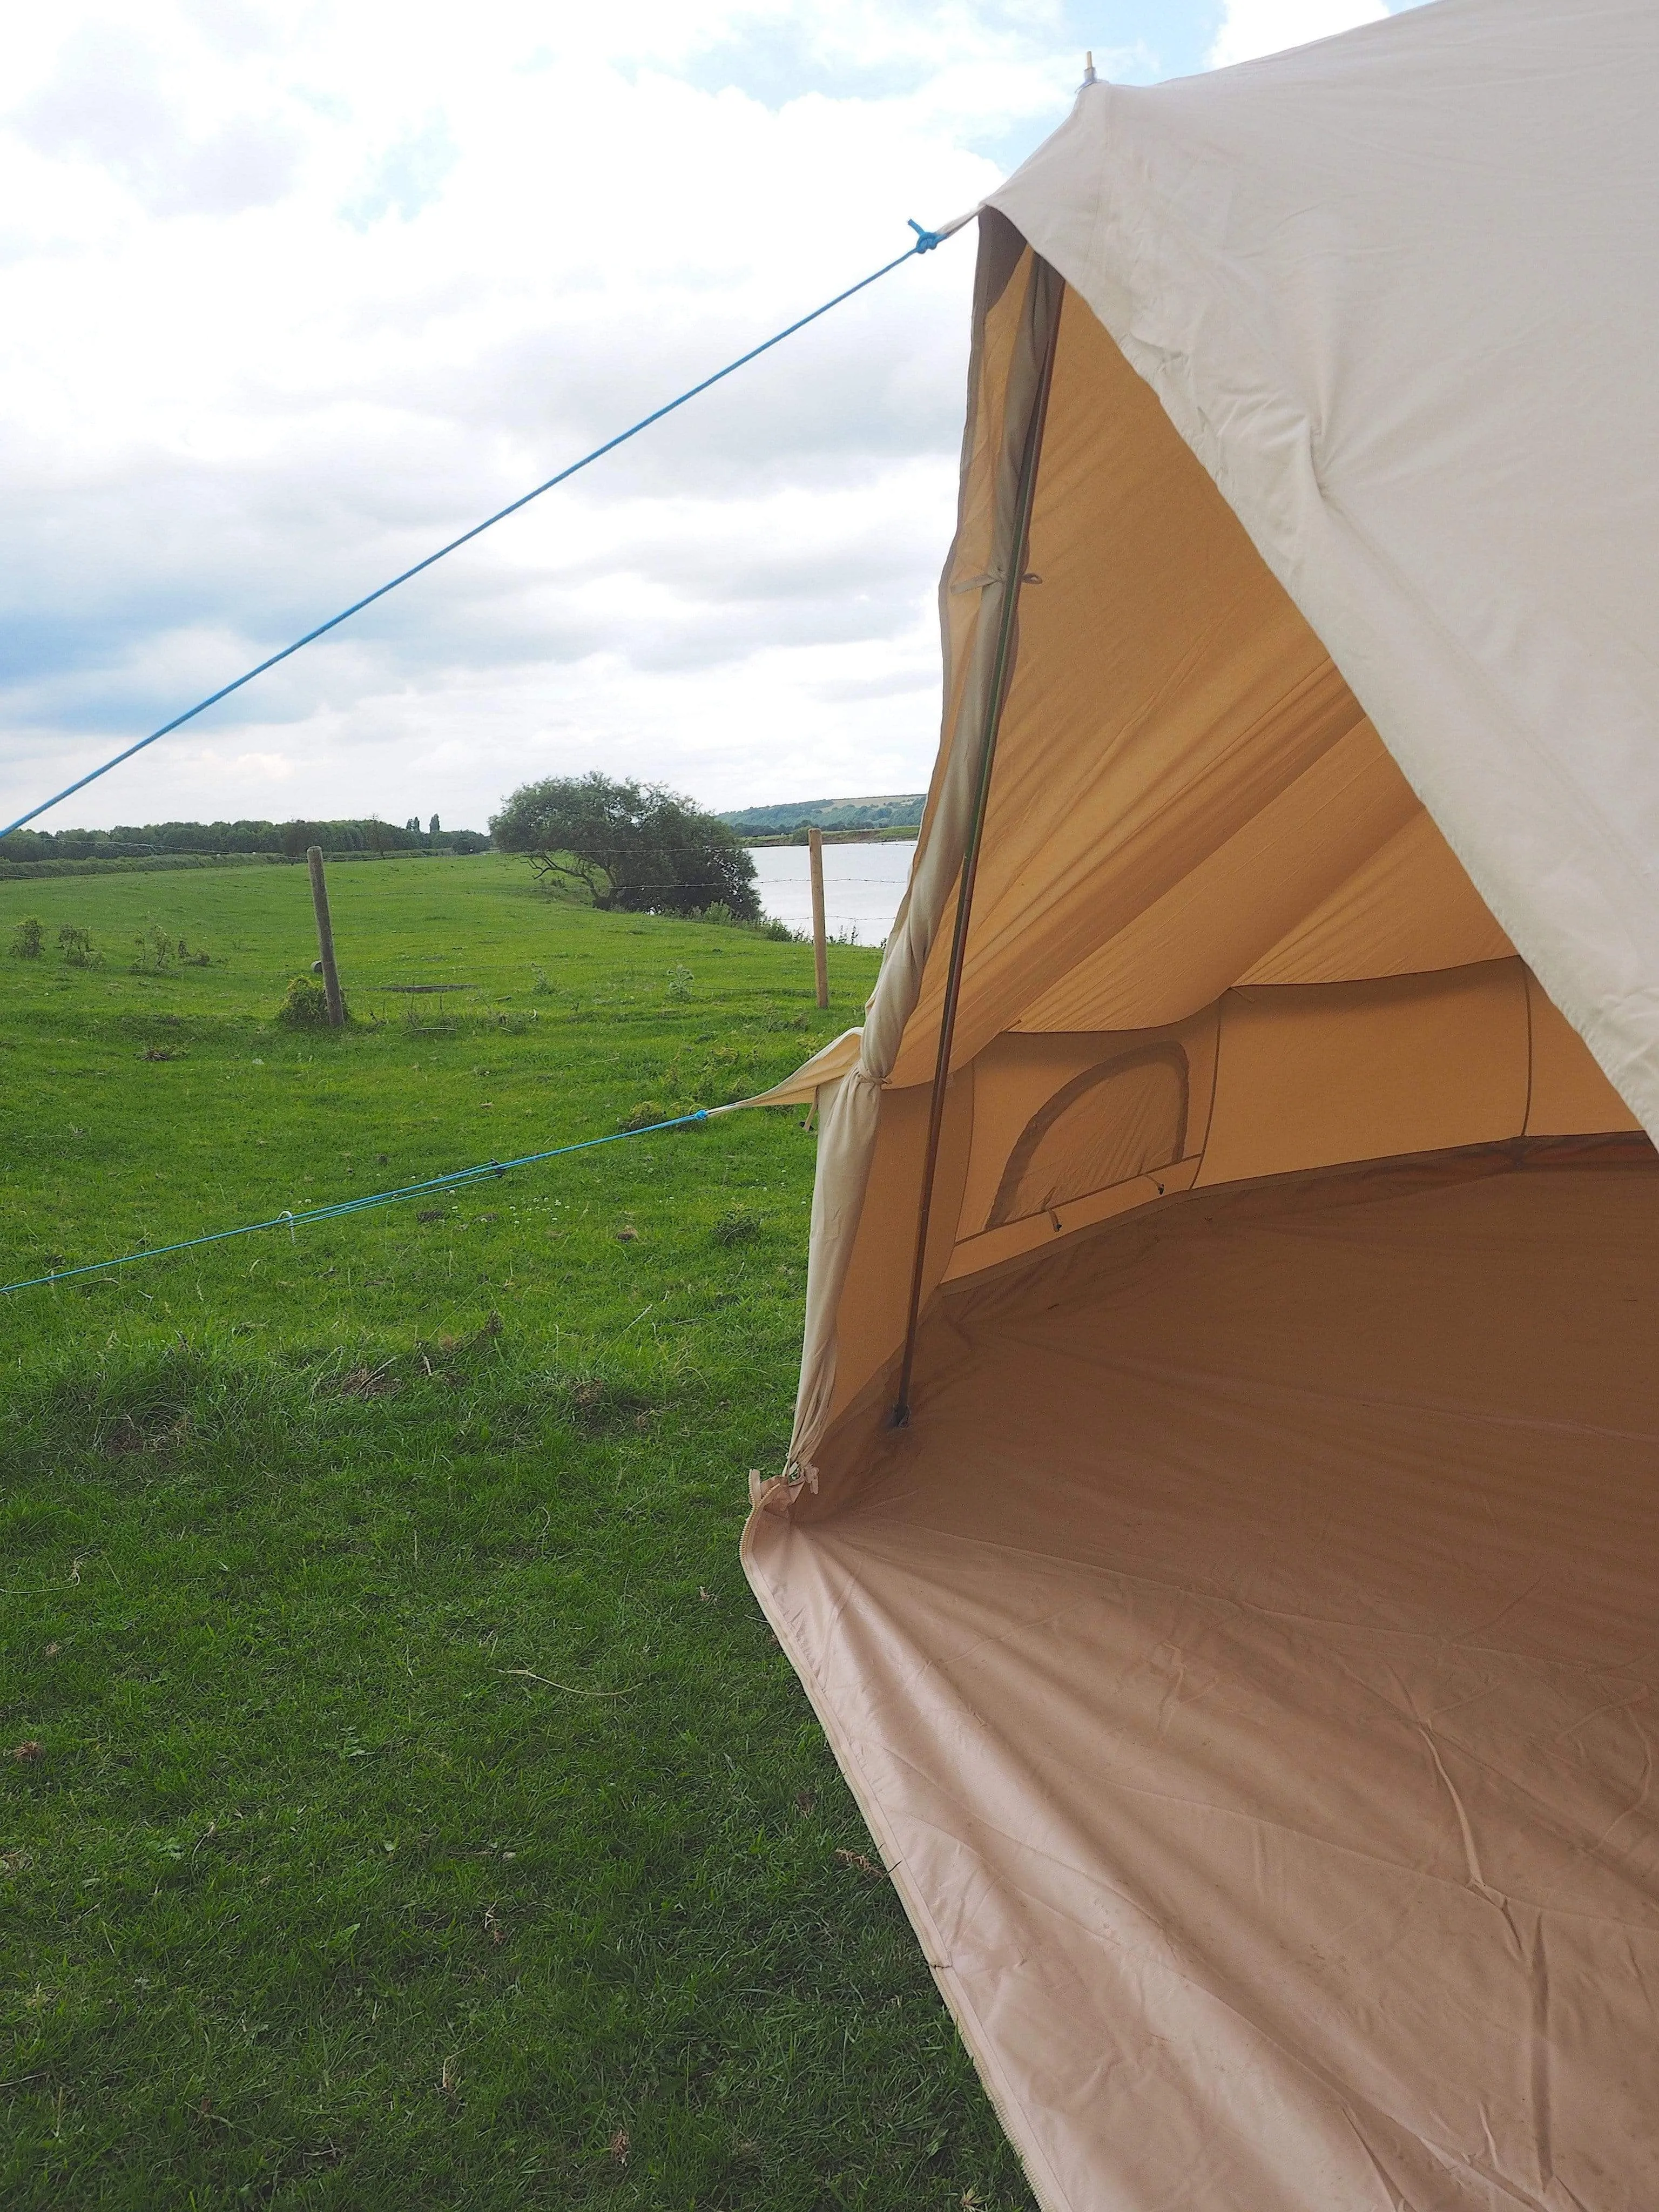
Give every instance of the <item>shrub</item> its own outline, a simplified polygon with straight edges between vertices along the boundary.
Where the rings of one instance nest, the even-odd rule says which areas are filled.
[[[760,915],[753,863],[730,827],[684,798],[659,787],[613,780],[594,772],[583,776],[548,779],[514,791],[489,826],[498,850],[525,854],[545,885],[584,890],[598,908],[705,916],[711,905],[724,906],[731,917],[751,921]]]
[[[210,964],[210,956],[205,951],[191,952],[184,936],[175,939],[155,922],[149,922],[135,941],[139,953],[131,968],[132,974],[164,973],[176,966],[191,965],[204,967]]]
[[[729,925],[736,919],[730,905],[722,901],[717,901],[711,903],[702,910],[699,918],[705,923],[718,925]]]
[[[755,933],[768,940],[783,943],[801,943],[806,941],[805,934],[781,920],[769,918],[752,925]]]
[[[21,959],[36,959],[41,956],[45,937],[44,925],[37,917],[26,917],[15,925],[9,951],[11,957]]]
[[[100,967],[103,964],[102,957],[95,951],[88,930],[74,925],[64,924],[58,933],[58,941],[67,965],[87,969]]]
[[[531,988],[533,995],[551,995],[556,994],[557,988],[550,980],[545,969],[539,963],[532,963],[532,981]]]
[[[137,938],[137,957],[131,967],[132,973],[164,972],[175,963],[174,940],[156,924],[149,923]]]
[[[320,980],[307,974],[292,977],[278,1011],[277,1019],[289,1027],[301,1029],[326,1027],[329,1020],[326,989]]]
[[[665,996],[678,1001],[689,1000],[695,979],[691,970],[678,963],[671,972],[665,987]]]

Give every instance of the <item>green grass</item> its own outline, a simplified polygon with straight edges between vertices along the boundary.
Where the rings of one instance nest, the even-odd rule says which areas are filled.
[[[1027,2208],[1030,2202],[888,1886],[836,1854],[870,1852],[860,1819],[736,1565],[748,1468],[779,1465],[794,1384],[813,1143],[794,1114],[747,1115],[557,1162],[452,1198],[219,1246],[6,1299],[0,1406],[0,1785],[1,2203],[23,2208],[297,2207]],[[0,961],[0,1280],[613,1129],[641,1106],[713,1103],[761,1088],[858,1016],[875,956],[832,949],[830,1013],[812,1006],[810,952],[730,929],[597,914],[539,898],[514,863],[487,859],[340,868],[331,878],[344,985],[359,1024],[340,1038],[283,1031],[273,1012],[313,950],[303,870],[67,879],[0,886],[0,949],[25,913],[46,923],[46,957]],[[128,973],[150,926],[212,956],[208,967]],[[55,951],[62,923],[88,927],[106,964],[73,969]],[[469,993],[399,1001],[377,985],[463,981]]]

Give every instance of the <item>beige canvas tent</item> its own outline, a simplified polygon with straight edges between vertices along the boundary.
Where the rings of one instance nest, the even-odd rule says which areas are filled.
[[[744,1558],[866,1813],[947,2000],[1046,2207],[1119,2212],[1650,2212],[1659,2203],[1659,15],[1643,0],[1449,0],[1285,57],[1150,90],[1087,85],[1070,120],[982,210],[959,527],[943,581],[944,732],[911,883],[866,1021],[779,1092],[822,1109],[805,1355],[792,1466],[757,1489]]]

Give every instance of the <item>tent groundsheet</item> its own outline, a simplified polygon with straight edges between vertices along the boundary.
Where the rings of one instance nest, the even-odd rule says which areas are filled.
[[[1649,2211],[1659,2200],[1659,1852],[1651,1809],[1659,1682],[1659,1162],[1616,1138],[1252,1185],[1127,1219],[1072,1253],[943,1297],[927,1332],[914,1417],[789,1515],[757,1513],[744,1540],[747,1569],[830,1733],[967,2041],[1046,2206],[1292,2212]]]

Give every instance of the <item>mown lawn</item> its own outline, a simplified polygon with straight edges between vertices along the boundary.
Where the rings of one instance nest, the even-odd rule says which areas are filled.
[[[869,1839],[735,1561],[749,1468],[779,1465],[794,1382],[813,1142],[793,1114],[748,1114],[528,1170],[451,1199],[225,1244],[3,1300],[0,1527],[0,2198],[11,2212],[71,2207],[1026,2208],[1030,2200],[886,1882],[860,1869]],[[600,915],[538,897],[515,863],[493,859],[338,866],[330,878],[352,1030],[342,1038],[287,1032],[272,1019],[287,981],[313,957],[308,887],[298,867],[0,884],[0,1281],[610,1130],[647,1103],[672,1112],[752,1092],[857,1018],[876,956],[831,949],[832,1011],[812,1006],[810,951],[731,929]],[[64,922],[90,930],[102,967],[66,965],[55,941]],[[19,917],[46,924],[39,962],[3,957]],[[463,982],[444,998],[398,999],[379,986]]]

